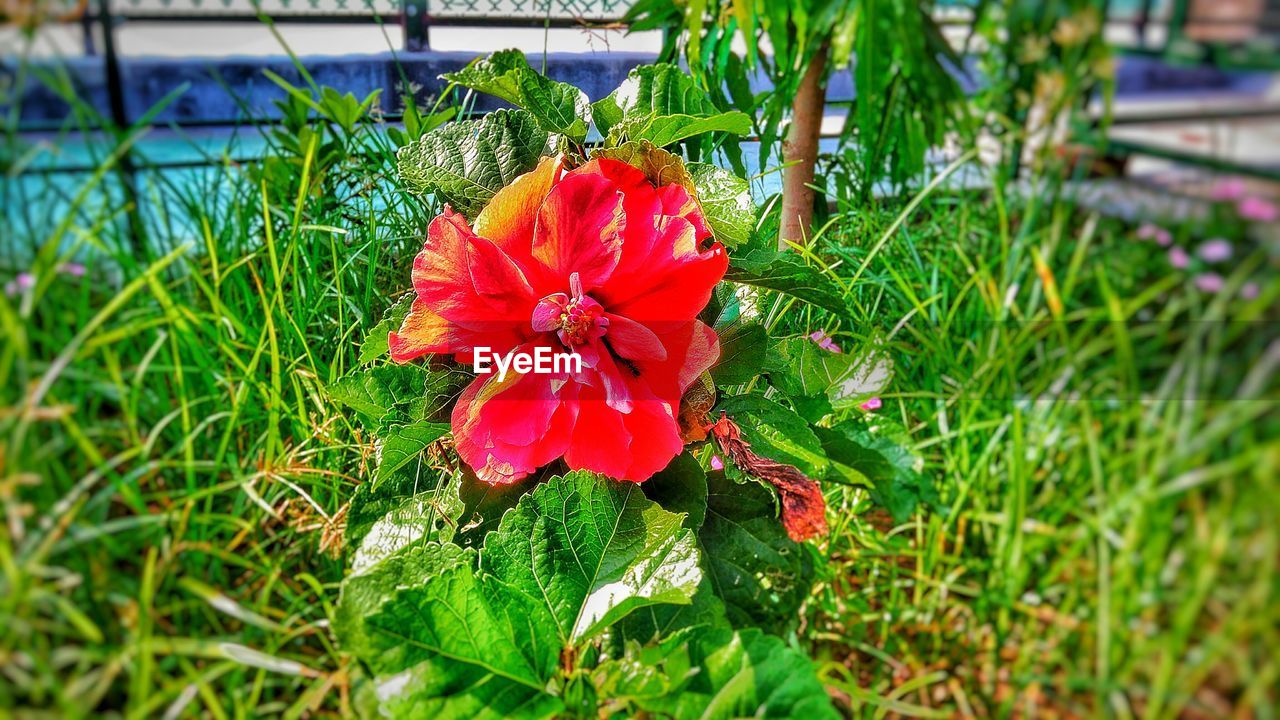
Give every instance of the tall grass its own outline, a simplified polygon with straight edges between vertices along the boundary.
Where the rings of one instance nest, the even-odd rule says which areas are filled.
[[[1260,254],[1243,259],[1223,294],[1201,294],[1126,228],[1043,194],[1024,197],[998,188],[987,193],[928,192],[916,202],[847,209],[804,251],[849,287],[850,316],[824,319],[796,305],[780,304],[773,318],[797,331],[828,322],[843,345],[886,341],[897,371],[881,415],[906,427],[940,492],[941,503],[901,524],[871,512],[859,490],[831,489],[833,535],[821,548],[832,564],[810,603],[797,642],[821,659],[831,692],[852,716],[1274,716],[1276,672],[1277,465],[1275,281],[1251,301],[1238,298],[1239,280],[1267,262]],[[375,118],[350,125],[323,119],[321,94],[300,90],[316,105],[304,127],[266,135],[261,157],[247,164],[224,159],[201,171],[139,173],[135,207],[120,190],[118,159],[142,127],[94,148],[97,169],[74,178],[22,172],[52,148],[21,148],[10,134],[10,157],[26,157],[4,180],[8,223],[0,280],[30,271],[36,283],[0,300],[0,505],[0,706],[23,714],[215,717],[339,715],[348,712],[346,661],[327,629],[343,567],[337,550],[352,489],[367,476],[371,447],[325,390],[353,364],[356,342],[406,284],[409,264],[432,209],[399,191],[391,175],[393,146]],[[130,212],[145,225],[141,246]]]

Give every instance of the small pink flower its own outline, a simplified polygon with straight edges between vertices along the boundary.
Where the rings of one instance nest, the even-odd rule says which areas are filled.
[[[1215,185],[1211,192],[1212,199],[1218,201],[1232,201],[1240,199],[1245,194],[1246,188],[1244,180],[1237,177],[1229,177],[1221,180]]]
[[[1219,275],[1215,273],[1204,273],[1195,277],[1194,282],[1195,286],[1201,291],[1209,293],[1216,293],[1222,290],[1224,283],[1223,278]]]
[[[1273,203],[1263,198],[1255,196],[1250,196],[1241,200],[1237,206],[1238,213],[1243,219],[1266,223],[1274,222],[1280,218],[1280,209]]]
[[[1197,253],[1201,259],[1207,262],[1212,263],[1222,262],[1231,258],[1233,253],[1233,248],[1230,242],[1221,238],[1215,238],[1205,242],[1198,247]]]
[[[1250,281],[1243,285],[1240,291],[1241,298],[1247,300],[1254,300],[1259,294],[1260,290],[1259,285],[1255,282]]]
[[[859,406],[863,411],[872,412],[878,410],[882,407],[882,401],[880,397],[872,397]]]
[[[1168,260],[1172,267],[1179,269],[1185,269],[1190,264],[1190,257],[1182,247],[1172,247],[1168,253]]]
[[[1139,239],[1146,240],[1153,240],[1158,244],[1165,247],[1169,246],[1172,242],[1172,234],[1167,230],[1151,223],[1144,223],[1139,229],[1136,234]]]
[[[83,264],[72,262],[68,262],[60,264],[57,270],[61,273],[75,277],[83,277],[86,273],[86,269]]]
[[[713,470],[720,471],[724,469],[724,464],[721,458],[717,455],[713,455],[710,462],[710,465]]]
[[[820,331],[809,334],[809,338],[821,348],[830,352],[837,353],[842,353],[841,348],[825,333]]]
[[[5,291],[6,295],[12,297],[28,290],[35,286],[36,278],[32,273],[26,272],[18,274],[14,279],[5,284]]]

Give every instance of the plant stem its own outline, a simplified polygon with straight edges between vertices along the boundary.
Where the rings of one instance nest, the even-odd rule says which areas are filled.
[[[800,242],[809,237],[813,211],[814,192],[811,187],[815,176],[815,166],[825,103],[826,90],[822,82],[827,62],[828,47],[825,42],[815,53],[799,85],[792,107],[792,118],[783,147],[784,160],[787,164],[783,180],[782,214],[778,241],[780,250],[786,250],[788,241]]]

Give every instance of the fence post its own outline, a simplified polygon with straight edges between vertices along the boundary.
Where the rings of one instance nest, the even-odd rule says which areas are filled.
[[[430,50],[428,7],[428,0],[403,0],[402,15],[402,24],[404,35],[404,46],[406,51],[416,52]]]

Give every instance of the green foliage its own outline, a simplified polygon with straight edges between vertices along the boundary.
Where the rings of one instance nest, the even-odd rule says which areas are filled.
[[[762,325],[755,323],[734,323],[719,333],[720,341],[720,359],[711,370],[712,377],[718,385],[725,386],[745,384],[757,377],[763,371],[768,345],[768,334]]]
[[[690,606],[703,578],[694,531],[681,525],[685,517],[662,509],[632,484],[611,483],[588,473],[575,473],[543,483],[506,514],[478,552],[435,540],[411,543],[354,569],[343,585],[335,629],[345,645],[370,671],[380,714],[398,717],[547,717],[569,711],[587,711],[605,697],[613,704],[684,716],[685,707],[698,707],[714,716],[785,713],[800,698],[791,694],[798,684],[817,684],[805,658],[755,633],[738,634],[691,625],[694,635],[675,633],[652,664],[607,661],[592,670],[583,652],[596,637],[639,608],[669,605]],[[661,694],[651,692],[656,670],[666,670],[680,653],[690,668],[702,667],[711,677],[672,676]],[[737,674],[758,672],[757,681],[723,694],[719,691]],[[634,639],[628,646],[635,652],[644,652]],[[695,464],[682,471],[700,473]]]
[[[572,85],[551,80],[530,67],[523,53],[517,50],[503,50],[475,60],[461,71],[444,74],[444,78],[454,83],[496,96],[528,111],[545,132],[565,135],[578,143],[586,138],[591,109],[586,94]]]
[[[837,315],[844,315],[847,310],[840,287],[817,268],[807,264],[804,259],[791,252],[782,252],[761,248],[755,248],[734,256],[725,278],[730,281],[777,291],[800,299]]]
[[[610,95],[592,104],[592,114],[599,131],[605,135],[609,144],[615,145],[627,140],[645,140],[660,148],[706,132],[726,132],[741,135],[750,132],[752,126],[750,117],[738,111],[720,112],[704,91],[697,87],[689,76],[673,64],[641,65],[630,72],[627,79]]]
[[[548,135],[531,113],[521,110],[498,110],[478,120],[454,122],[432,131],[400,150],[397,155],[401,180],[412,190],[421,194],[433,194],[469,218],[474,218],[499,189],[510,183],[515,177],[532,169],[547,147]]]
[[[825,397],[827,407],[836,411],[856,408],[870,398],[878,395],[887,389],[892,378],[893,368],[887,356],[881,351],[867,347],[851,348],[849,352],[835,353],[822,348],[807,338],[792,338],[779,340],[769,351],[767,366],[771,382],[793,399]]]
[[[874,433],[860,423],[851,420],[842,422],[830,428],[816,427],[815,431],[825,453],[832,461],[833,471],[847,477],[849,469],[862,476],[870,486],[870,496],[875,503],[889,511],[897,522],[903,522],[922,505],[937,505],[938,494],[928,477],[921,472],[921,461],[907,447],[901,433],[891,434],[885,427]]]
[[[756,219],[756,210],[747,181],[724,169],[702,163],[689,163],[688,168],[700,203],[716,240],[731,250],[746,247],[754,230]]]
[[[809,596],[816,574],[814,558],[808,547],[790,539],[776,518],[775,501],[770,491],[753,481],[735,483],[722,473],[710,473],[709,478],[707,517],[699,537],[704,549],[708,574],[715,592],[724,604],[728,619],[734,627],[758,627],[768,632],[782,632],[794,626],[799,617],[799,609]]]

